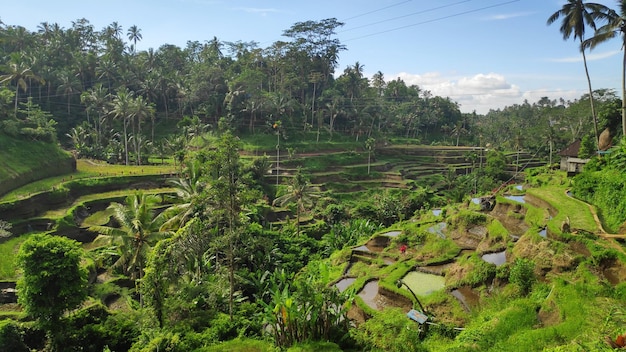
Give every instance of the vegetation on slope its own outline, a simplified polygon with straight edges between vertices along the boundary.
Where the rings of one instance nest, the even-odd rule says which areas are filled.
[[[11,190],[27,184],[41,179],[58,175],[71,173],[75,168],[75,162],[71,154],[64,151],[55,143],[43,142],[15,138],[2,133],[0,133],[0,180],[0,196]]]

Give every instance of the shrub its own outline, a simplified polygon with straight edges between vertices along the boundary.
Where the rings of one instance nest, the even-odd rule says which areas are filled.
[[[420,333],[419,325],[407,318],[400,308],[389,308],[378,313],[355,329],[350,330],[351,335],[359,345],[363,346],[367,350],[398,351],[396,352],[409,351],[426,351],[425,347],[421,346]]]
[[[30,351],[30,349],[24,344],[22,334],[19,327],[16,323],[11,320],[2,320],[0,323],[0,345],[3,351],[24,352]]]
[[[509,281],[519,287],[522,294],[525,295],[529,293],[536,279],[534,271],[535,263],[529,259],[523,258],[517,258],[511,267],[509,277]]]
[[[470,264],[470,269],[467,275],[461,280],[460,284],[467,284],[471,286],[477,286],[488,282],[495,277],[496,273],[496,266],[483,260],[483,259],[477,256],[473,255],[469,258]]]
[[[453,220],[452,218],[452,225],[456,228],[466,228],[470,225],[481,225],[486,223],[487,218],[484,214],[477,212],[465,210],[461,210]]]

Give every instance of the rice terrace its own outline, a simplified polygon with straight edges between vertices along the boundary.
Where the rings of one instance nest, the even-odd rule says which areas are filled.
[[[288,39],[263,49],[252,43],[210,40],[137,51],[140,29],[131,25],[126,40],[117,22],[99,31],[84,18],[65,28],[43,22],[39,31],[0,22],[0,323],[0,351],[605,351],[626,347],[626,152],[622,100],[612,89],[598,89],[574,101],[542,99],[491,110],[488,114],[462,113],[457,102],[381,74],[366,78],[359,62],[340,70],[334,57],[347,48],[334,37],[342,22],[332,19],[296,23],[284,32]],[[611,24],[616,13],[594,6],[588,9]]]

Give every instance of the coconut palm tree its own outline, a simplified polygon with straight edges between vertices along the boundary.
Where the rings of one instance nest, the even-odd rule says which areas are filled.
[[[367,171],[368,175],[370,174],[371,160],[371,155],[374,149],[375,149],[376,143],[375,139],[370,137],[370,138],[367,139],[365,143],[366,149],[368,152],[368,164]]]
[[[613,10],[606,11],[606,17],[608,21],[604,26],[598,28],[594,36],[584,41],[582,45],[585,48],[594,49],[596,45],[607,41],[616,37],[621,36],[622,42],[622,49],[626,48],[626,0],[622,0],[618,2],[619,4],[619,13]],[[626,51],[624,51],[622,74],[622,132],[623,136],[626,136]]]
[[[142,39],[141,29],[139,29],[135,24],[128,29],[127,33],[128,39],[132,41],[133,43],[132,50],[134,54],[136,51],[136,43]]]
[[[94,121],[96,136],[96,147],[100,146],[102,132],[106,121],[106,113],[107,105],[109,104],[110,96],[107,89],[99,83],[81,94],[81,101],[86,107],[87,117],[89,122],[89,112],[95,112]]]
[[[125,165],[129,165],[128,150],[128,135],[127,130],[128,124],[132,118],[133,93],[124,87],[117,92],[113,99],[112,106],[110,113],[114,118],[118,119],[122,119],[123,129],[124,148],[125,160]]]
[[[16,86],[15,91],[15,114],[17,115],[19,96],[19,91],[20,87],[25,93],[28,90],[28,82],[34,80],[43,84],[44,82],[42,78],[37,75],[31,70],[31,66],[28,61],[28,58],[22,53],[18,52],[14,52],[10,54],[8,63],[5,69],[9,73],[0,76],[0,84],[6,82],[14,81]]]
[[[287,189],[287,193],[275,199],[272,205],[278,205],[282,207],[294,202],[296,206],[297,235],[300,236],[300,222],[301,212],[305,210],[313,201],[314,199],[319,197],[320,187],[311,186],[309,181],[305,176],[299,167],[296,173],[290,181]]]
[[[68,117],[71,116],[71,97],[81,90],[81,83],[77,76],[73,73],[68,70],[62,70],[58,75],[59,84],[57,88],[57,93],[64,94],[67,98],[67,109]]]
[[[97,239],[96,243],[107,240],[116,245],[120,252],[120,257],[115,264],[122,267],[125,273],[133,278],[142,279],[144,264],[147,253],[156,242],[171,233],[159,230],[164,220],[162,214],[156,215],[154,209],[160,200],[158,196],[146,194],[142,192],[137,192],[126,197],[125,204],[113,203],[107,208],[113,212],[113,217],[119,225],[118,227],[106,226],[93,226],[89,229],[100,234],[105,238]]]
[[[585,49],[583,45],[586,26],[596,30],[596,20],[601,20],[605,18],[605,14],[609,12],[609,8],[601,4],[593,3],[586,3],[582,0],[568,0],[561,9],[557,11],[548,18],[547,22],[548,26],[555,22],[560,18],[562,18],[560,30],[564,40],[568,39],[572,36],[580,41],[580,50],[582,55],[586,75],[588,83],[589,95],[592,116],[594,127],[594,135],[597,148],[599,133],[598,135],[597,118],[593,98],[593,93],[586,60]]]
[[[141,139],[137,136],[141,133],[141,121],[153,117],[155,113],[155,106],[142,96],[137,96],[132,100],[131,107],[131,111],[132,119],[136,121],[136,130],[135,125],[131,120],[133,132],[133,140],[135,141],[134,148],[137,157],[136,162],[139,166],[141,163],[141,157],[139,145],[137,142]]]
[[[205,187],[206,183],[202,179],[201,164],[199,160],[195,159],[188,162],[185,171],[185,176],[168,182],[174,187],[177,196],[181,203],[174,204],[165,211],[164,215],[167,220],[162,224],[162,229],[175,230],[181,227],[191,219],[194,212],[193,203],[195,199]]]

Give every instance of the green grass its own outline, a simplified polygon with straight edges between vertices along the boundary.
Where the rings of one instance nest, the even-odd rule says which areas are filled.
[[[545,225],[546,221],[549,217],[549,213],[546,209],[525,205],[526,207],[525,222],[532,226],[540,227]]]
[[[63,217],[67,215],[69,211],[88,202],[93,201],[110,199],[112,200],[126,197],[126,196],[134,194],[138,190],[118,190],[116,191],[84,195],[75,200],[70,206],[50,210],[44,213],[41,217],[46,218],[51,218],[51,219]],[[173,188],[154,188],[156,189],[142,190],[143,193],[148,194],[161,194],[174,192]]]
[[[71,155],[63,150],[55,144],[14,138],[0,133],[0,170],[0,193],[4,193],[12,189],[20,186],[27,182],[48,176],[57,174],[70,169],[71,161]]]
[[[487,226],[488,231],[489,235],[490,238],[495,239],[507,240],[508,238],[509,233],[508,231],[501,222],[495,219],[492,219]]]
[[[549,203],[559,213],[547,224],[551,231],[555,233],[560,233],[560,224],[569,216],[571,229],[579,229],[594,233],[598,228],[591,211],[588,205],[567,195],[565,186],[551,185],[538,188],[531,188],[527,190],[527,193],[545,201]]]
[[[246,338],[242,339],[237,339],[228,341],[212,346],[199,349],[198,352],[219,352],[223,351],[240,352],[275,352],[281,350],[276,348],[272,342],[259,340],[249,339]],[[303,349],[301,350],[295,350],[298,351],[315,351],[317,350]]]
[[[83,226],[87,227],[96,226],[102,226],[106,225],[109,221],[112,215],[112,211],[109,209],[104,209],[106,210],[99,211],[87,217],[83,222]]]
[[[16,267],[15,258],[18,251],[21,245],[29,236],[20,236],[11,238],[4,242],[0,243],[0,280],[12,280],[16,278]]]
[[[177,172],[173,166],[168,164],[162,165],[129,166],[121,165],[113,165],[89,160],[79,159],[77,162],[77,172],[70,174],[52,177],[37,181],[16,189],[3,196],[0,200],[2,202],[12,201],[27,197],[33,194],[49,190],[71,181],[89,178],[107,177],[135,175],[149,175],[172,174]]]

